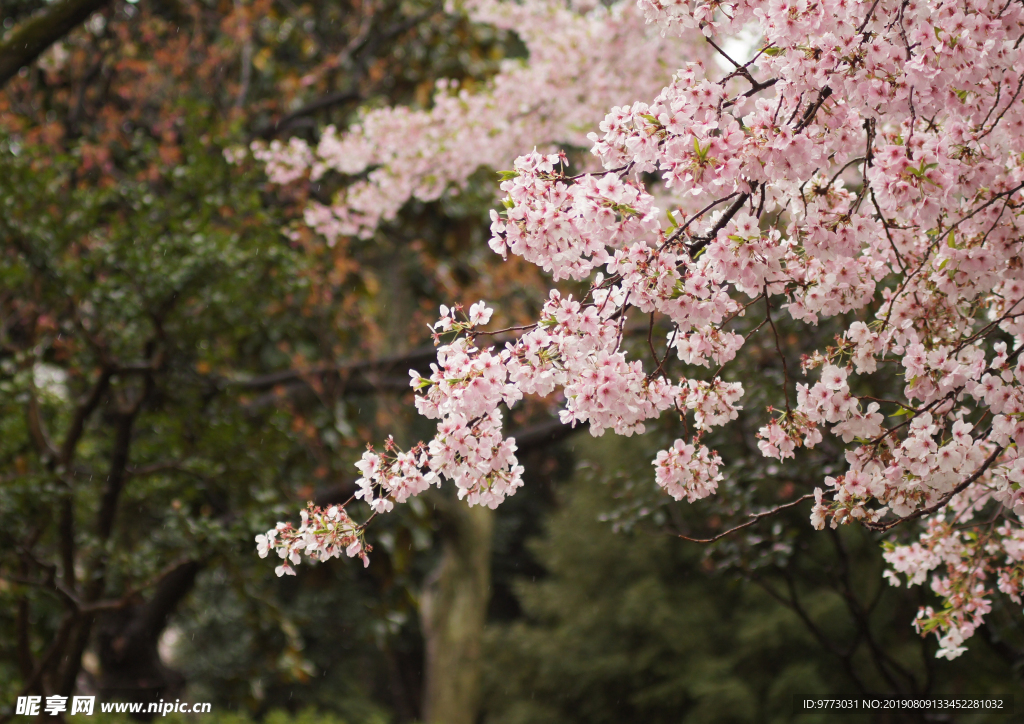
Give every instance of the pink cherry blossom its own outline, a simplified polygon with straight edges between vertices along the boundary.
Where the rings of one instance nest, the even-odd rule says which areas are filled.
[[[565,425],[588,423],[591,434],[643,434],[646,424],[668,412],[695,432],[656,455],[654,482],[677,500],[713,496],[724,475],[721,459],[699,437],[737,417],[743,392],[730,367],[755,334],[761,350],[799,344],[804,360],[797,371],[781,361],[784,409],[767,409],[756,437],[761,454],[786,462],[829,437],[840,467],[813,489],[812,526],[859,524],[880,532],[917,529],[917,540],[887,547],[888,580],[928,586],[942,605],[923,609],[914,623],[922,634],[937,635],[940,657],[956,658],[988,614],[997,591],[1019,603],[1022,593],[1024,446],[1024,152],[1024,6],[991,0],[853,0],[801,2],[650,0],[573,10],[543,0],[471,2],[474,18],[519,31],[531,54],[526,64],[508,64],[486,89],[474,95],[442,82],[429,112],[395,108],[368,111],[346,132],[328,131],[316,150],[299,143],[255,148],[273,182],[287,183],[326,172],[369,175],[345,188],[333,205],[308,208],[305,221],[328,240],[368,235],[412,198],[428,201],[460,189],[480,165],[511,169],[500,183],[502,209],[492,211],[490,249],[537,264],[554,282],[539,318],[492,345],[486,304],[440,309],[437,361],[428,377],[412,375],[417,411],[437,423],[435,437],[404,452],[393,442],[362,457],[358,495],[378,514],[447,479],[469,503],[496,506],[523,484],[514,440],[503,435],[503,411],[527,394],[550,398]],[[316,513],[298,535],[285,526],[258,539],[258,552],[278,551],[286,574],[302,552],[338,551]],[[747,58],[712,63],[703,37],[721,40],[753,27],[762,40]],[[589,166],[571,171],[557,144],[581,146],[586,138],[594,157]],[[844,325],[834,342],[816,348],[812,327],[830,318]],[[637,348],[624,340],[631,321],[662,331]],[[783,341],[776,326],[782,318],[809,331],[794,342]],[[762,321],[743,337],[732,324],[742,314]],[[346,546],[362,545],[358,526],[345,523]],[[576,299],[556,286],[568,278],[586,292]],[[661,62],[679,69],[671,79],[660,75]]]

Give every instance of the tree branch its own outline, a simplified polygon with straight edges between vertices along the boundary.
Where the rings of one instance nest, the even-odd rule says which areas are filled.
[[[53,641],[34,671],[31,677],[26,681],[18,695],[23,696],[33,691],[39,686],[46,671],[55,660],[59,661],[57,654],[62,651],[75,620],[75,616],[69,612],[62,620]],[[5,724],[14,717],[13,711],[0,717],[0,724]]]
[[[518,455],[528,454],[555,444],[577,433],[589,429],[589,422],[579,423],[574,427],[562,423],[557,419],[551,419],[531,426],[510,431],[509,436],[515,438]],[[350,500],[356,489],[351,479],[323,489],[315,495],[314,501],[317,505],[325,508],[332,505],[343,505]]]
[[[84,22],[96,11],[109,4],[110,0],[56,0],[8,32],[0,43],[0,89],[23,67],[30,64],[55,42],[59,40],[76,27]]]
[[[251,377],[219,378],[215,383],[218,390],[236,389],[249,391],[268,390],[278,385],[305,381],[305,378],[328,375],[349,376],[388,372],[401,367],[412,367],[436,361],[437,353],[435,347],[423,347],[402,355],[389,356],[376,359],[331,365],[323,365],[307,369],[293,369]]]
[[[338,105],[361,101],[365,95],[358,89],[358,83],[366,74],[366,58],[376,51],[377,47],[392,40],[427,20],[442,10],[442,4],[436,4],[419,13],[392,24],[375,35],[368,32],[374,28],[374,24],[370,23],[365,32],[354,38],[354,42],[342,52],[355,67],[351,87],[321,97],[285,115],[260,134],[264,139],[268,139],[280,132],[286,130],[298,120],[324,109]]]
[[[29,636],[31,616],[29,602],[27,596],[20,596],[18,600],[16,626],[17,634],[16,648],[19,668],[23,679],[30,679],[35,668],[34,658],[32,654]]]
[[[281,118],[268,128],[261,134],[263,138],[270,138],[282,131],[287,129],[297,120],[321,110],[331,107],[361,100],[363,95],[357,90],[353,89],[347,89],[329,94],[307,104]]]
[[[700,543],[711,543],[735,532],[753,525],[761,519],[767,517],[774,515],[781,511],[798,505],[806,500],[813,498],[813,494],[807,494],[794,501],[757,514],[752,514],[747,522],[730,529],[711,538],[705,539],[694,539],[678,533],[678,537],[688,541]]]
[[[110,370],[102,370],[99,379],[87,396],[83,397],[77,406],[60,451],[59,457],[60,463],[66,466],[72,462],[77,444],[83,432],[85,423],[91,414],[95,410],[109,386],[111,374]]]
[[[106,485],[101,497],[100,508],[97,518],[96,530],[99,541],[106,542],[109,538],[113,529],[113,523],[121,492],[125,481],[135,415],[129,414],[119,417],[115,433],[115,439],[111,453]]]
[[[725,227],[751,196],[757,185],[756,181],[751,188],[751,192],[741,194],[723,214],[716,223],[714,227],[706,234],[696,238],[692,244],[688,247],[690,257],[694,258],[696,254],[704,248],[716,238],[719,231]]]
[[[43,422],[37,396],[33,384],[29,392],[29,399],[27,413],[27,421],[30,436],[35,446],[47,465],[52,470],[58,459],[58,452],[52,442]]]
[[[995,461],[1005,448],[1001,445],[996,447],[990,455],[975,472],[959,484],[951,491],[945,495],[937,502],[930,506],[916,511],[908,515],[887,523],[869,522],[864,523],[865,527],[873,531],[883,532],[903,523],[916,519],[935,512],[946,506],[953,497],[964,490],[979,478]]]

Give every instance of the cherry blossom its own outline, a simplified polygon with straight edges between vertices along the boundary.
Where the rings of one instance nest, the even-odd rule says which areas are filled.
[[[654,94],[687,58],[709,58],[709,48],[662,38],[655,27],[645,26],[643,13],[631,2],[602,3],[584,2],[473,0],[462,5],[472,21],[513,30],[527,48],[529,60],[508,59],[483,92],[471,93],[454,81],[440,79],[428,108],[389,107],[366,110],[348,129],[326,128],[315,145],[293,138],[288,144],[255,142],[251,149],[274,183],[286,184],[304,176],[316,181],[331,171],[353,180],[329,203],[314,203],[305,210],[305,222],[333,244],[342,236],[370,237],[379,224],[393,218],[408,200],[434,201],[446,193],[460,193],[478,167],[507,168],[522,149],[560,144],[586,146],[586,134],[617,100],[635,94]]]
[[[789,3],[639,0],[638,8],[663,36],[643,51],[626,40],[635,10],[625,4],[576,12],[532,2],[477,5],[481,18],[522,28],[531,52],[530,69],[507,67],[487,91],[476,96],[441,88],[431,112],[394,109],[371,113],[345,135],[330,131],[316,153],[298,145],[259,150],[276,180],[292,179],[303,164],[354,173],[381,158],[384,131],[418,139],[409,155],[394,151],[370,180],[350,186],[330,209],[312,209],[308,221],[330,241],[341,235],[366,235],[410,198],[434,199],[477,169],[519,155],[501,183],[502,208],[491,213],[491,249],[535,263],[557,282],[571,278],[588,290],[578,299],[554,286],[536,322],[494,337],[486,305],[443,308],[437,325],[438,359],[429,377],[413,376],[417,411],[438,423],[435,437],[404,454],[390,441],[383,457],[369,451],[360,462],[360,494],[378,513],[447,479],[470,504],[496,505],[522,485],[513,439],[502,436],[502,412],[527,394],[558,400],[564,424],[588,423],[592,435],[641,433],[665,412],[682,421],[684,436],[654,458],[655,482],[674,498],[692,502],[716,493],[723,461],[700,441],[706,430],[736,418],[744,390],[729,370],[751,335],[760,335],[781,357],[784,409],[768,408],[758,435],[761,454],[798,466],[801,452],[830,438],[841,469],[814,483],[813,527],[855,524],[892,535],[917,534],[913,542],[887,543],[888,580],[929,586],[942,605],[923,609],[914,623],[920,632],[937,636],[939,656],[955,658],[985,619],[996,591],[1019,603],[1024,572],[1024,461],[1017,452],[1024,441],[1024,53],[1024,7],[994,0],[817,0]],[[552,142],[583,143],[556,112],[550,128],[507,121],[528,88],[540,105],[565,92],[564,74],[542,80],[533,70],[558,66],[617,88],[587,138],[596,163],[573,175]],[[832,346],[784,341],[776,326],[783,321],[810,328],[830,319],[843,327]],[[761,37],[748,58],[722,53],[724,70],[704,56],[750,27]],[[261,554],[272,548],[290,560],[303,549],[281,533],[260,541]],[[654,47],[680,70],[652,89]],[[439,135],[436,124],[456,106],[467,119]],[[762,321],[743,337],[732,322],[745,314]],[[638,346],[628,339],[635,328],[663,331]],[[798,370],[786,367],[786,346],[804,354]],[[590,41],[579,47],[566,43],[560,31]],[[629,54],[613,62],[607,55],[629,45]]]
[[[364,542],[363,526],[355,524],[348,515],[344,506],[332,506],[325,511],[311,503],[307,509],[300,512],[301,524],[297,529],[288,523],[279,523],[265,534],[256,536],[257,550],[261,558],[266,558],[272,549],[284,561],[274,570],[278,576],[295,575],[293,565],[300,563],[302,554],[320,561],[326,561],[333,557],[340,557],[342,550],[349,557],[360,557],[365,565],[369,565],[368,553],[373,549]]]

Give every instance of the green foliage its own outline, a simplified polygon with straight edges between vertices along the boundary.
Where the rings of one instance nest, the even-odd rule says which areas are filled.
[[[255,164],[229,165],[222,152],[260,137],[298,133],[316,140],[311,111],[275,127],[286,114],[313,101],[318,121],[348,124],[358,105],[429,104],[437,77],[452,77],[470,89],[523,47],[511,32],[476,25],[427,1],[356,4],[150,0],[111,4],[0,95],[0,711],[3,716],[55,639],[64,647],[43,671],[46,691],[67,690],[79,678],[102,691],[108,669],[99,635],[75,610],[82,603],[107,607],[98,619],[157,599],[157,581],[184,561],[198,564],[199,578],[182,586],[167,635],[176,641],[169,664],[216,707],[241,707],[255,713],[309,702],[354,721],[373,721],[393,712],[408,721],[419,707],[422,651],[415,593],[434,562],[432,515],[419,500],[374,528],[374,569],[356,570],[344,562],[304,567],[299,580],[282,583],[254,553],[253,536],[286,519],[309,497],[351,494],[351,461],[382,422],[393,432],[419,433],[391,403],[349,393],[344,378],[251,383],[271,373],[368,358],[423,344],[423,324],[460,284],[496,285],[488,278],[494,259],[484,243],[489,192],[449,194],[438,204],[413,204],[372,241],[327,249],[320,240],[280,233],[306,201],[305,189],[273,196]],[[83,632],[88,664],[79,672],[80,650],[57,634],[69,623]],[[19,0],[2,11],[11,24],[42,4]],[[320,98],[348,89],[348,100],[318,106]]]
[[[410,632],[409,609],[388,598],[396,592],[356,567],[337,561],[305,568],[298,579],[279,580],[266,564],[254,570],[239,556],[205,575],[176,620],[172,662],[187,676],[191,699],[214,702],[215,707],[239,707],[256,713],[279,707],[312,706],[323,712],[334,712],[351,722],[390,720],[394,710],[412,702],[397,702],[391,667],[401,663],[418,667],[420,654],[414,626]],[[401,695],[414,698],[411,691]]]
[[[101,188],[77,183],[78,159],[7,139],[0,141],[0,276],[3,331],[0,341],[0,471],[0,521],[5,571],[24,570],[23,579],[38,583],[1,588],[4,661],[14,661],[15,601],[27,600],[37,627],[29,645],[42,647],[54,635],[63,601],[45,580],[46,565],[24,568],[27,562],[57,560],[56,549],[69,550],[84,577],[83,591],[99,581],[99,597],[118,597],[184,557],[204,561],[251,546],[252,529],[264,526],[283,490],[295,483],[283,462],[297,454],[286,413],[254,414],[227,394],[217,370],[264,369],[289,362],[277,345],[286,338],[303,341],[293,309],[281,314],[280,298],[303,296],[302,260],[278,234],[279,221],[261,202],[258,178],[227,166],[218,146],[190,137],[183,146],[186,161],[154,182],[127,175],[117,184]],[[113,475],[131,480],[119,489],[113,531],[100,518]],[[159,152],[155,143],[140,137],[126,170],[140,170]],[[74,421],[97,388],[103,393],[77,438]],[[118,460],[120,422],[132,418],[125,460]],[[64,507],[72,516],[58,528],[46,525]],[[5,694],[19,689],[16,677],[2,676]]]

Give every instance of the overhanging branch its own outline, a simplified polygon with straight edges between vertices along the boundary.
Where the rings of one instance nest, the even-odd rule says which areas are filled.
[[[33,62],[49,47],[87,19],[96,11],[109,4],[110,0],[56,0],[9,31],[0,43],[0,88],[23,67]]]

